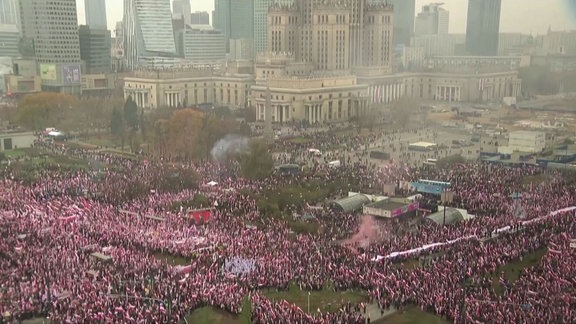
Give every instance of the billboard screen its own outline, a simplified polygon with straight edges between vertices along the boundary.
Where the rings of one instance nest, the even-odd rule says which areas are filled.
[[[57,80],[56,66],[53,64],[41,64],[40,67],[40,71],[41,79],[44,80],[50,80],[54,81]]]
[[[78,65],[67,65],[62,67],[62,77],[63,83],[68,84],[76,84],[81,82],[80,71],[80,66]]]

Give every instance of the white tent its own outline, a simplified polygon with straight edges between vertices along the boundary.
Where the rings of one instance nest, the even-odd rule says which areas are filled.
[[[214,187],[214,186],[218,185],[218,183],[214,181],[209,181],[211,182],[206,183],[206,186]]]
[[[52,130],[54,131],[51,131],[47,134],[50,136],[59,137],[57,136],[62,136],[65,134],[63,133],[58,131]]]

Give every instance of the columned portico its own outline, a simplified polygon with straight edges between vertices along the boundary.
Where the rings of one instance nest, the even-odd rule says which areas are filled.
[[[438,85],[440,86],[436,86],[435,96],[435,100],[440,101],[456,102],[461,101],[461,87],[459,86],[450,86]]]

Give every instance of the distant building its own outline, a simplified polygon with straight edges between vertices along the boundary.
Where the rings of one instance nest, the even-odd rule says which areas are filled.
[[[31,48],[39,65],[42,82],[42,90],[47,91],[53,91],[79,94],[81,90],[80,86],[81,80],[81,67],[76,0],[63,0],[51,2],[44,0],[20,0],[20,11],[21,34],[24,41],[32,44]]]
[[[16,57],[20,56],[19,48],[20,38],[20,34],[16,25],[0,25],[0,57]]]
[[[203,12],[197,11],[192,13],[191,14],[191,23],[189,24],[196,25],[210,25],[210,16],[208,12]]]
[[[415,35],[423,35],[448,34],[449,26],[449,12],[440,6],[444,5],[441,3],[431,3],[422,7],[422,11],[417,15],[415,22]]]
[[[111,34],[109,30],[105,29],[93,29],[89,26],[82,25],[79,28],[80,50],[81,58],[86,68],[85,73],[90,74],[110,73],[111,65]]]
[[[410,71],[420,69],[424,65],[425,57],[424,52],[424,48],[420,47],[401,46],[399,50],[399,61],[401,65],[402,70],[406,71]]]
[[[18,0],[0,0],[0,25],[18,25],[19,19]]]
[[[452,67],[462,67],[475,68],[479,70],[486,67],[496,67],[501,70],[517,70],[518,68],[531,65],[528,57],[516,56],[429,56],[424,59],[424,66],[428,69],[444,69]]]
[[[254,45],[252,39],[229,39],[229,53],[228,60],[254,60]]]
[[[229,39],[254,39],[254,0],[215,0],[215,9],[213,17],[213,27],[223,32],[226,43],[226,50],[229,51]]]
[[[451,56],[465,54],[458,52],[458,47],[462,48],[466,41],[466,34],[439,34],[437,35],[422,35],[413,37],[411,45],[413,47],[422,47],[425,56]]]
[[[28,148],[33,146],[36,137],[33,132],[4,132],[0,134],[0,151],[6,151],[16,149]]]
[[[500,22],[501,6],[501,0],[468,0],[468,10],[466,36],[466,50],[469,55],[484,56],[492,56],[497,55],[498,51],[499,26]]]
[[[576,72],[576,55],[548,54],[550,55],[535,55],[531,56],[531,66],[542,66],[547,67],[553,72]]]
[[[181,19],[183,20],[185,24],[190,24],[192,23],[191,12],[191,7],[190,0],[173,0],[172,5],[173,10],[172,10],[174,18],[177,19]]]
[[[555,54],[576,55],[576,30],[568,31],[556,31],[548,30],[547,34],[543,36],[543,42],[542,46],[546,54]]]
[[[402,44],[405,45],[409,45],[414,32],[415,18],[415,0],[378,0],[381,2],[386,2],[391,4],[394,8],[393,29],[393,41],[394,45]]]
[[[124,98],[132,97],[139,107],[146,109],[156,109],[162,107],[194,106],[209,103],[214,105],[227,106],[231,108],[244,108],[248,107],[250,87],[254,82],[253,76],[248,74],[235,74],[215,73],[213,69],[201,68],[190,68],[186,69],[157,71],[138,71],[124,78]]]
[[[254,10],[253,14],[254,20],[253,26],[254,32],[254,51],[256,54],[261,53],[266,53],[268,50],[268,13],[269,9],[272,5],[285,6],[291,6],[294,4],[294,0],[254,0]]]
[[[345,71],[351,69],[374,68],[390,67],[393,49],[392,44],[393,14],[391,6],[386,4],[371,4],[365,0],[356,1],[351,0],[345,1],[296,0],[293,6],[274,5],[269,9],[268,18],[268,50],[270,54],[292,53],[297,61],[315,64],[315,69],[325,71]],[[301,35],[311,35],[308,37],[301,37]]]
[[[183,54],[185,59],[189,60],[193,63],[222,63],[226,58],[226,52],[225,39],[223,33],[209,25],[189,25],[180,31],[179,35],[182,39],[183,49]]]
[[[105,0],[84,0],[85,4],[85,11],[86,25],[93,29],[108,29],[107,25],[107,21]]]
[[[176,57],[176,47],[172,23],[172,17],[169,0],[125,0],[124,5],[123,33],[124,43],[124,56],[127,68],[132,69],[149,65],[155,62]]]

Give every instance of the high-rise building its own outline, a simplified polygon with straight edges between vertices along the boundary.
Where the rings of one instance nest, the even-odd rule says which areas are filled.
[[[109,73],[111,66],[111,35],[110,31],[106,29],[96,28],[94,29],[86,25],[81,25],[79,29],[80,50],[81,58],[86,68],[85,73],[92,74]]]
[[[170,7],[170,0],[124,0],[123,34],[124,40],[124,56],[127,69],[133,69],[157,58],[173,58],[177,55],[172,22],[172,15]]]
[[[267,31],[268,23],[268,12],[269,8],[273,5],[286,6],[290,6],[294,4],[294,0],[254,0],[254,44],[256,53],[264,53],[268,51]]]
[[[107,29],[107,22],[106,11],[105,0],[85,0],[85,11],[86,25],[93,29]]]
[[[275,5],[270,9],[268,17],[268,51],[272,53],[289,53],[294,56],[296,60],[314,64],[315,69],[327,71],[338,70],[347,70],[358,67],[382,67],[389,66],[392,53],[393,12],[391,6],[385,3],[374,4],[365,0],[296,0],[294,6],[287,6]]]
[[[172,11],[175,19],[181,19],[183,20],[185,24],[191,24],[191,7],[190,0],[174,0],[172,3]]]
[[[467,25],[466,34],[466,50],[469,55],[484,56],[494,56],[498,54],[498,48],[499,28],[501,8],[501,0],[469,0],[468,5]]]
[[[203,12],[197,11],[192,13],[191,14],[191,24],[194,25],[209,25],[210,23],[210,16],[208,12]]]
[[[226,54],[224,36],[222,32],[208,25],[186,25],[183,30],[179,31],[178,36],[182,38],[183,52],[184,58],[193,62],[194,63],[222,63],[226,58]]]
[[[213,19],[213,27],[223,32],[226,43],[226,50],[229,51],[229,39],[254,39],[254,0],[215,0],[215,9]]]
[[[444,34],[448,34],[449,24],[449,12],[440,6],[444,5],[441,3],[431,3],[422,7],[422,11],[417,15],[415,22],[415,35],[425,35]]]
[[[0,27],[0,57],[16,57],[20,56],[19,49],[19,45],[20,37],[17,25],[13,24],[2,24]]]
[[[76,0],[20,0],[19,4],[20,20],[20,30],[24,42],[32,45],[33,53],[39,65],[43,90],[74,93],[80,93],[81,74],[80,53]]]
[[[0,24],[9,25],[18,25],[18,7],[17,0],[0,0]]]
[[[377,1],[388,3],[392,5],[394,9],[394,18],[393,41],[394,45],[400,44],[409,45],[410,43],[410,39],[414,33],[415,13],[415,0],[379,0]]]

